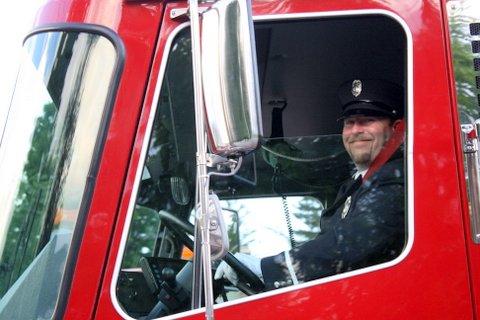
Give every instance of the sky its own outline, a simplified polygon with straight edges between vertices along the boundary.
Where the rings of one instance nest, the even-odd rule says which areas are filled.
[[[2,45],[0,64],[0,137],[4,126],[6,114],[7,113],[13,91],[13,88],[19,67],[22,45],[25,35],[32,29],[36,13],[44,0],[26,0],[22,1],[3,1],[0,13],[0,37]]]

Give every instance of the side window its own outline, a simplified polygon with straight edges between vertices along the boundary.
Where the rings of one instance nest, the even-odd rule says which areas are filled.
[[[117,285],[118,300],[129,316],[138,317],[147,315],[158,302],[157,296],[160,292],[162,281],[168,280],[161,274],[164,269],[172,270],[175,275],[192,258],[193,242],[192,232],[193,226],[189,219],[195,200],[195,121],[193,109],[193,93],[190,30],[185,28],[175,38],[172,44],[164,76],[152,131],[132,219]],[[187,310],[190,303],[186,295],[175,307],[176,312]],[[138,298],[131,299],[132,295]]]
[[[264,136],[259,149],[244,158],[242,166],[236,175],[229,177],[211,176],[211,190],[218,195],[227,222],[231,253],[260,276],[265,284],[264,292],[392,261],[401,254],[406,242],[406,189],[403,132],[406,110],[407,64],[407,42],[405,33],[400,24],[388,17],[379,15],[260,22],[255,25],[258,67],[261,90]],[[189,31],[185,29],[175,36],[171,46],[144,165],[121,266],[116,284],[118,301],[125,312],[133,317],[165,315],[190,310],[192,278],[185,276],[192,260],[195,189],[195,132]],[[238,299],[254,293],[229,279],[220,277],[214,285],[216,303]],[[217,260],[212,267],[215,271],[224,268]],[[378,30],[373,38],[370,30]]]

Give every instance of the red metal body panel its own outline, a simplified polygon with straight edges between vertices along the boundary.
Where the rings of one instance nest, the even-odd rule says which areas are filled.
[[[405,259],[393,267],[217,309],[217,319],[257,319],[261,318],[300,319],[470,319],[474,317],[471,292],[472,284],[480,284],[480,248],[470,242],[468,215],[456,113],[451,96],[454,92],[451,70],[440,1],[340,0],[332,2],[283,0],[279,1],[258,1],[254,5],[255,15],[264,15],[366,9],[383,9],[395,13],[405,21],[413,35],[414,161],[414,182],[408,186],[414,189],[414,240],[412,249]],[[93,0],[73,0],[60,3],[52,0],[39,15],[37,25],[68,22],[81,22],[105,25],[117,32],[125,45],[127,57],[102,157],[100,169],[76,267],[65,318],[70,319],[113,319],[121,317],[113,307],[110,292],[111,281],[140,154],[158,76],[168,35],[182,22],[169,19],[169,10],[176,7],[186,7],[186,3],[172,2],[163,16],[163,5],[161,1],[132,2]],[[204,319],[203,313],[188,317],[188,319]],[[467,256],[467,248],[472,267],[470,277]]]

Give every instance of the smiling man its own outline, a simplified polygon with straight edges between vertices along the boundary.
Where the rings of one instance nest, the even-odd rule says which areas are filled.
[[[403,113],[403,90],[394,84],[386,81],[372,80],[363,81],[359,80],[354,80],[348,82],[341,87],[340,92],[340,100],[342,101],[343,109],[341,118],[343,121],[342,139],[346,150],[349,154],[357,169],[362,172],[368,169],[372,162],[378,155],[395,130],[399,127]]]
[[[352,160],[356,169],[351,178],[340,187],[335,202],[321,213],[321,231],[316,238],[288,251],[283,252],[277,255],[260,259],[245,254],[236,254],[236,257],[255,273],[264,281],[266,290],[278,288],[373,265],[392,260],[400,254],[403,249],[405,241],[405,203],[403,151],[401,145],[403,141],[403,122],[404,96],[402,88],[390,82],[381,80],[357,80],[349,81],[340,87],[339,93],[342,109],[340,120],[343,121],[342,139],[345,148]],[[225,277],[235,284],[238,279],[234,271],[224,261],[217,270],[215,278]]]

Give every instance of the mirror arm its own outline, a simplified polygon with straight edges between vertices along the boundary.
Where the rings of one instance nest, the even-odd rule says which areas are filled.
[[[175,8],[170,11],[170,18],[176,20],[174,19],[178,19],[189,18],[190,14],[189,9],[187,8]],[[204,12],[209,8],[207,7],[200,7],[199,6],[198,11],[200,14]]]
[[[199,271],[201,267],[203,271],[204,292],[205,298],[205,318],[208,320],[214,320],[213,309],[214,300],[213,295],[213,285],[211,265],[209,228],[208,191],[209,190],[206,161],[206,137],[204,109],[203,90],[201,67],[200,34],[198,0],[188,0],[191,24],[192,62],[193,75],[195,114],[197,153],[197,177],[198,199],[200,203],[200,216],[196,218],[196,225],[200,225],[200,230],[201,242],[201,250],[193,252],[195,257],[201,256],[201,265],[197,265],[200,259],[194,259],[192,306],[199,307],[200,297],[199,293],[202,287]]]

